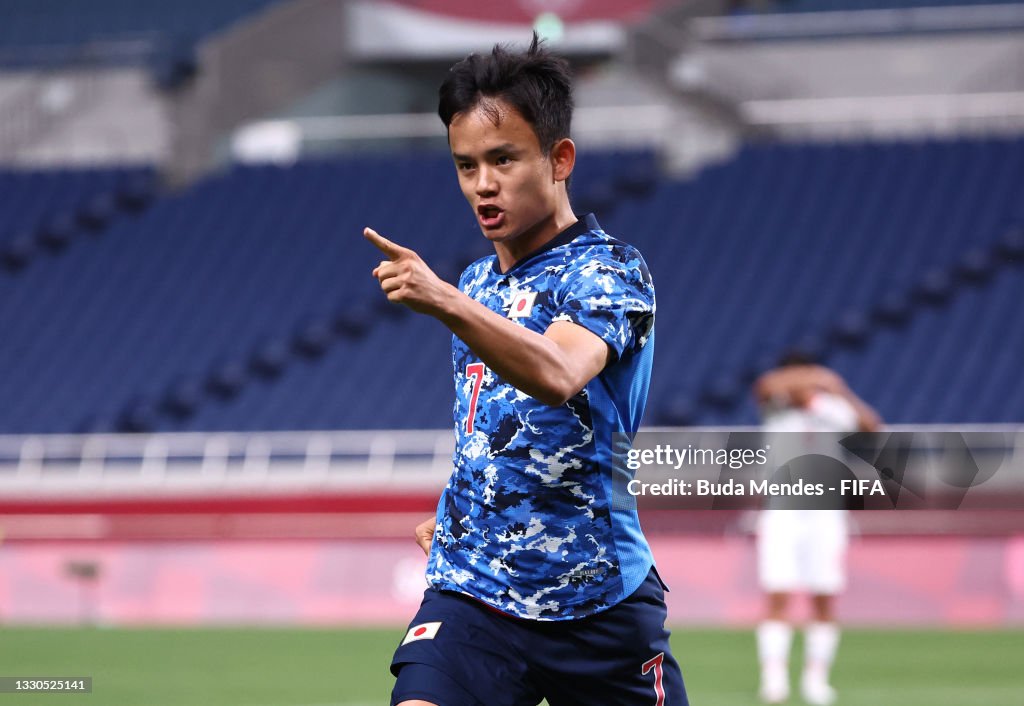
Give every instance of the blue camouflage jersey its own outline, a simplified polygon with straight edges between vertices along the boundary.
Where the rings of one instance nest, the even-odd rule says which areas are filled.
[[[513,616],[543,620],[564,620],[584,617],[611,607],[637,589],[653,565],[650,549],[641,531],[633,498],[613,493],[612,446],[614,432],[635,433],[646,405],[654,343],[655,296],[651,276],[638,250],[605,234],[590,214],[502,274],[494,255],[471,264],[460,277],[459,288],[473,299],[531,330],[542,334],[554,321],[570,321],[600,336],[613,351],[611,362],[573,398],[561,406],[548,406],[522,392],[489,370],[465,343],[453,336],[453,356],[456,396],[454,414],[457,439],[453,473],[439,501],[437,526],[427,568],[427,580],[437,589],[461,592]]]

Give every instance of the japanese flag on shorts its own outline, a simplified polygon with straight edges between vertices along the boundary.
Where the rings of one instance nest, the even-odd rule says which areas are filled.
[[[416,641],[426,639],[434,639],[443,622],[429,622],[413,626],[409,630],[400,645],[404,645]]]

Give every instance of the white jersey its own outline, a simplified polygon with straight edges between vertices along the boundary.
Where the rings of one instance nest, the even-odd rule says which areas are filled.
[[[853,405],[843,397],[827,392],[822,391],[814,393],[806,407],[795,407],[789,406],[765,410],[763,427],[766,432],[827,432],[842,433],[853,432],[858,429],[858,414]]]
[[[785,592],[805,590],[823,594],[835,594],[845,586],[844,554],[848,539],[847,518],[844,510],[767,509],[760,513],[758,528],[759,579],[763,589],[769,592]],[[774,457],[782,460],[816,452],[832,456],[837,448],[834,434],[854,432],[859,427],[857,410],[845,398],[826,392],[816,392],[805,408],[785,407],[766,410],[763,428],[768,435]]]

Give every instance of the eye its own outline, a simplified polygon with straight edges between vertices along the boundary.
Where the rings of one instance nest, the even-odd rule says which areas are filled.
[[[472,163],[466,162],[459,162],[456,164],[458,171],[467,171],[473,168]]]
[[[501,155],[496,160],[496,164],[500,166],[508,164],[512,161],[510,157],[506,155]]]

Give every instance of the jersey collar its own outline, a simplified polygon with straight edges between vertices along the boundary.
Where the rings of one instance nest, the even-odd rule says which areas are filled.
[[[514,263],[506,272],[502,273],[496,255],[492,262],[492,272],[500,276],[508,275],[536,257],[552,249],[569,243],[582,234],[592,231],[601,229],[594,213],[588,213],[573,224],[569,226],[543,245]]]

